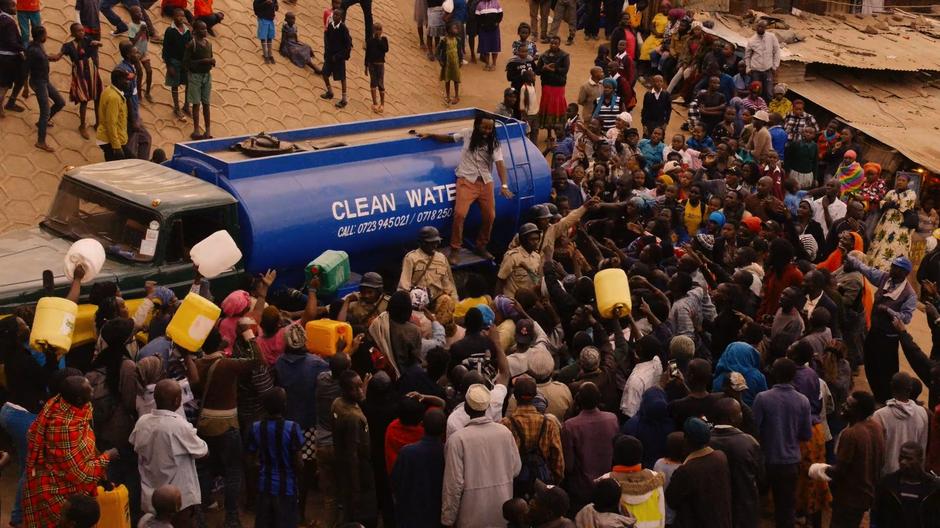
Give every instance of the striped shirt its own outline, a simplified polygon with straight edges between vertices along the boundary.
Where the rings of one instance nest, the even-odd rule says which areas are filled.
[[[278,419],[274,420],[264,420],[253,423],[247,449],[253,453],[257,453],[260,467],[259,472],[259,492],[279,496],[296,496],[298,491],[297,478],[293,465],[295,454],[302,448],[304,441],[303,432],[297,423],[289,420]]]

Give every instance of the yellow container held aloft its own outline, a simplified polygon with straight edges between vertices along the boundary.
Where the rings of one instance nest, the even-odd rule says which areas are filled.
[[[131,528],[131,521],[129,505],[129,492],[125,486],[121,484],[108,491],[101,486],[97,486],[97,500],[100,511],[100,518],[95,528]]]
[[[37,303],[34,320],[30,335],[29,342],[32,347],[39,350],[49,347],[54,348],[60,356],[65,353],[71,348],[78,308],[77,304],[67,299],[56,297],[43,297]]]
[[[631,313],[632,304],[628,278],[624,270],[617,268],[609,268],[596,273],[594,277],[595,296],[598,308],[602,317],[609,319],[615,318],[614,309],[621,308],[619,316],[623,317]]]
[[[210,333],[221,313],[221,309],[210,301],[195,293],[189,293],[180,305],[167,327],[166,334],[173,342],[182,348],[191,352],[199,350]]]
[[[321,319],[308,322],[305,327],[307,339],[306,344],[308,351],[323,357],[330,357],[342,350],[337,347],[337,343],[339,339],[343,340],[346,346],[350,344],[353,338],[352,328],[350,324],[343,322],[326,319]]]

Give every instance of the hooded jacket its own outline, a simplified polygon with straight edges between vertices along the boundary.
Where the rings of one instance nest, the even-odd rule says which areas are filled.
[[[885,431],[885,460],[881,475],[887,475],[898,470],[898,460],[901,445],[907,442],[915,442],[925,449],[927,444],[929,425],[927,411],[914,401],[901,402],[894,399],[889,399],[884,407],[874,412],[874,417],[883,427]]]
[[[731,507],[733,528],[750,528],[760,525],[760,493],[759,488],[764,478],[764,461],[760,445],[755,438],[732,426],[716,426],[712,432],[710,446],[725,453],[728,463],[730,474],[732,500]]]
[[[899,491],[901,486],[901,475],[896,472],[883,477],[876,489],[876,501],[872,511],[872,519],[880,526],[899,526],[899,521],[904,518],[904,509]],[[913,525],[907,524],[904,528],[935,528],[940,525],[940,482],[929,475],[924,475],[927,486],[926,492],[918,505],[919,515],[919,522]]]
[[[613,470],[605,476],[615,479],[621,486],[621,508],[636,518],[636,528],[663,528],[665,524],[665,511],[664,476],[660,473],[647,469],[636,471],[624,466],[614,466]]]
[[[743,375],[749,388],[742,394],[742,399],[747,406],[752,405],[756,395],[768,389],[766,378],[760,370],[760,355],[754,347],[744,342],[732,342],[726,349],[721,356],[716,366],[712,390],[716,392],[722,392],[727,379],[732,372],[738,372]]]
[[[660,387],[653,387],[644,392],[638,412],[625,423],[622,429],[623,433],[635,437],[641,441],[644,447],[642,465],[646,468],[653,468],[657,460],[665,455],[666,436],[674,430],[674,421],[669,415],[666,393]]]

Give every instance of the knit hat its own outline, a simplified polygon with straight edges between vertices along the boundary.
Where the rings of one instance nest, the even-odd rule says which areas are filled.
[[[751,232],[755,234],[759,234],[761,230],[761,222],[760,217],[752,216],[742,219],[741,223],[745,225]]]
[[[684,423],[683,427],[683,431],[687,440],[692,446],[697,448],[709,444],[711,433],[711,426],[700,418],[692,417],[688,417]]]
[[[621,112],[617,117],[616,119],[624,122],[628,125],[632,124],[633,119],[631,114],[628,112]]]
[[[719,211],[714,211],[709,215],[708,220],[715,222],[719,228],[723,227],[726,221],[725,215]]]
[[[810,261],[814,261],[817,255],[818,251],[818,244],[816,240],[812,235],[807,234],[799,235],[799,240]]]
[[[592,346],[587,346],[581,350],[578,361],[579,365],[584,372],[592,372],[597,370],[600,365],[600,353],[598,349]]]
[[[549,352],[542,348],[530,350],[528,361],[528,372],[538,381],[543,381],[550,377],[554,371],[555,365],[555,361]]]
[[[708,251],[710,251],[714,248],[715,238],[712,234],[699,234],[694,238],[700,245]]]
[[[781,83],[775,85],[773,90],[774,94],[785,94],[787,90],[787,86]]]
[[[284,341],[287,348],[293,350],[306,350],[306,332],[304,327],[299,324],[291,324],[285,328],[284,335]]]
[[[490,392],[485,385],[479,384],[473,384],[468,389],[465,395],[465,404],[471,409],[478,412],[485,411],[488,407],[490,403]]]
[[[909,273],[911,272],[913,267],[911,262],[906,256],[900,256],[891,261],[891,267],[897,267],[904,270]]]
[[[857,159],[857,153],[853,150],[849,149],[851,150],[847,150],[844,154],[844,158],[849,158],[854,160]]]
[[[752,81],[749,85],[749,89],[753,91],[754,90],[760,90],[762,87],[762,83],[759,81]]]

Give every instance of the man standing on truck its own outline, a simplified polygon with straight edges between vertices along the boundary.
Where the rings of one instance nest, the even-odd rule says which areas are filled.
[[[430,299],[430,304],[434,305],[442,295],[449,295],[456,303],[458,299],[456,285],[446,257],[437,249],[441,241],[438,230],[432,226],[425,226],[419,230],[419,248],[410,252],[404,257],[402,265],[402,272],[399,283],[399,289],[408,292],[417,287],[427,291]]]
[[[417,133],[420,139],[430,138],[437,141],[454,143],[463,142],[460,162],[456,170],[457,184],[450,253],[448,259],[451,265],[456,265],[459,261],[459,253],[463,239],[463,225],[470,207],[476,201],[479,205],[482,219],[474,250],[477,255],[488,260],[493,260],[494,256],[486,249],[495,219],[495,201],[492,172],[495,165],[501,183],[500,194],[507,199],[511,199],[513,195],[509,188],[507,174],[500,145],[495,133],[495,119],[484,114],[478,114],[474,120],[473,129],[464,129],[452,135]]]

